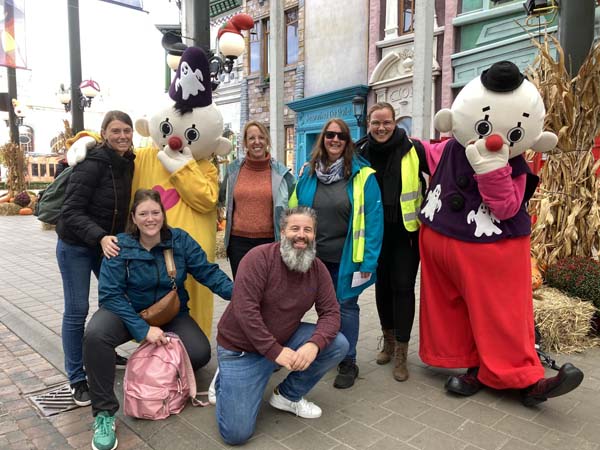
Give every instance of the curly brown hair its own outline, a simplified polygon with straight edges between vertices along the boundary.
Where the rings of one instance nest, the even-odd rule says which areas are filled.
[[[329,162],[327,152],[324,145],[325,133],[330,125],[334,123],[338,125],[343,133],[345,133],[348,137],[343,155],[344,161],[344,175],[345,179],[349,179],[352,173],[352,161],[355,150],[355,146],[350,134],[349,128],[345,121],[340,118],[332,118],[324,125],[313,148],[309,165],[312,173],[315,173],[317,162],[320,161],[323,165],[328,166]]]

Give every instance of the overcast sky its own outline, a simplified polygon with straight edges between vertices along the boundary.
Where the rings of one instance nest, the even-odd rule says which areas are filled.
[[[91,78],[98,82],[102,93],[85,115],[85,128],[98,129],[104,111],[120,109],[129,113],[134,120],[152,109],[164,97],[164,51],[160,42],[162,36],[154,24],[179,23],[179,13],[174,1],[164,0],[144,0],[144,7],[149,13],[142,12],[97,0],[79,0],[82,70],[82,79]],[[25,8],[27,43],[26,49],[28,70],[17,69],[18,95],[20,102],[33,108],[27,111],[25,121],[34,127],[36,135],[36,151],[44,153],[50,139],[62,129],[62,118],[71,118],[64,111],[56,96],[60,83],[68,85],[70,81],[68,32],[67,25],[67,0],[25,0]],[[0,90],[6,91],[6,72],[0,67]]]

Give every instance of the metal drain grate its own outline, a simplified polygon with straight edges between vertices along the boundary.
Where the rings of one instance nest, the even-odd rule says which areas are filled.
[[[52,390],[38,394],[29,397],[29,399],[41,412],[46,417],[58,414],[78,407],[73,401],[72,398],[69,383]]]

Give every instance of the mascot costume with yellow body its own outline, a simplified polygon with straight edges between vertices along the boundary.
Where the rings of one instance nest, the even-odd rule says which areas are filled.
[[[136,121],[136,131],[143,136],[151,136],[156,146],[136,150],[135,169],[132,184],[132,193],[139,189],[153,189],[159,192],[166,211],[168,225],[186,230],[201,245],[210,262],[214,262],[216,234],[218,189],[218,172],[211,160],[214,155],[227,155],[231,150],[231,143],[223,137],[223,120],[221,114],[213,103],[208,59],[201,49],[189,46],[183,53],[174,79],[169,90],[170,103],[153,114],[149,120],[143,119]],[[185,285],[190,297],[190,314],[207,336],[211,335],[213,312],[213,294],[189,275]],[[86,149],[97,144],[93,137],[81,137],[70,149],[68,155],[69,164],[73,165],[85,158]]]
[[[422,223],[420,239],[421,271],[420,332],[420,357],[428,365],[449,368],[469,368],[465,374],[449,377],[445,386],[448,391],[465,396],[474,394],[483,386],[499,389],[520,389],[523,404],[531,406],[575,389],[583,380],[583,373],[571,364],[564,364],[556,376],[547,379],[535,349],[531,280],[530,241],[531,222],[526,203],[535,191],[539,179],[530,171],[522,154],[528,149],[544,153],[556,147],[557,136],[543,130],[545,111],[543,101],[535,86],[524,77],[512,62],[504,61],[495,64],[463,88],[449,109],[438,111],[433,122],[440,132],[452,132],[453,138],[437,144],[425,144],[429,167],[432,175],[419,217]]]

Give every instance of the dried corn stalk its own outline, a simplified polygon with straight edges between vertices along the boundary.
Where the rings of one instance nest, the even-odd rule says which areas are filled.
[[[565,56],[558,42],[553,36],[547,35],[543,42],[531,41],[538,47],[539,53],[529,74],[529,78],[538,88],[544,100],[546,111],[545,129],[552,131],[558,135],[557,149],[550,152],[540,174],[540,187],[530,202],[530,213],[538,217],[531,235],[532,255],[545,264],[550,264],[569,255],[594,256],[600,247],[600,181],[594,174],[600,166],[600,161],[595,163],[592,152],[594,137],[600,134],[600,59],[600,44],[594,46],[575,78],[571,79],[565,68]],[[551,54],[551,46],[556,48],[558,56],[556,61]]]
[[[7,178],[6,185],[9,197],[13,197],[19,193],[26,190],[27,186],[26,174],[27,172],[27,162],[23,150],[19,144],[9,142],[0,147],[0,152],[3,156],[4,163],[7,167]]]

